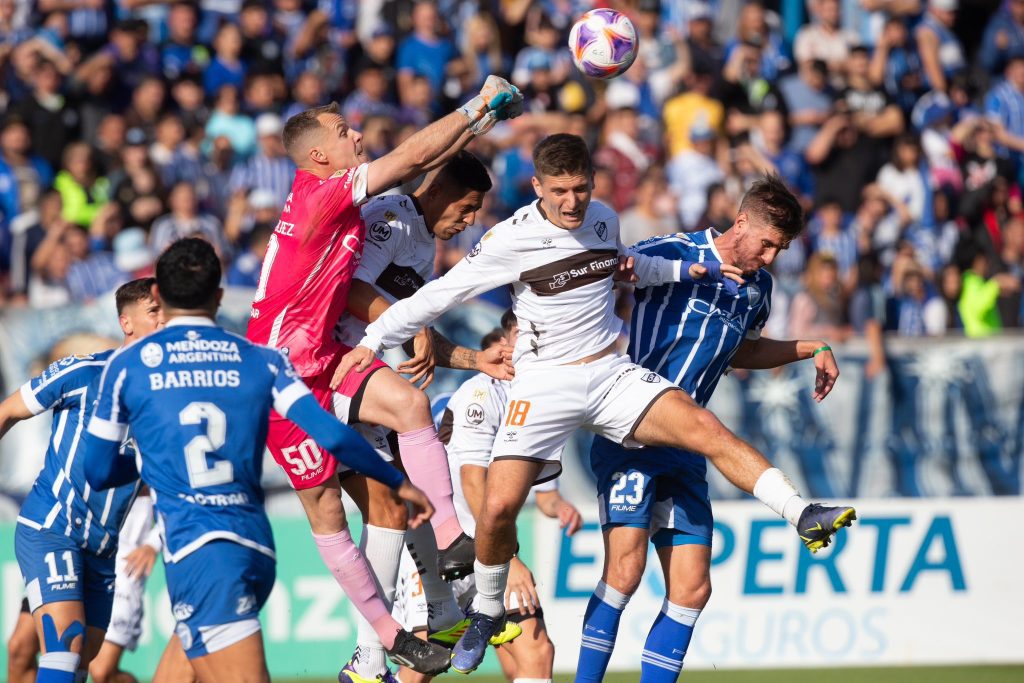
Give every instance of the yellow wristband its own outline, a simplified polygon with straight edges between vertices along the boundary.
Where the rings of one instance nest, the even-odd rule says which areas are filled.
[[[812,358],[817,356],[820,353],[826,351],[833,351],[829,345],[825,345],[816,349],[812,354]]]

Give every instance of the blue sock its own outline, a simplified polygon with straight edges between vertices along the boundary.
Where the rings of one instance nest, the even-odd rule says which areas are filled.
[[[603,680],[613,649],[621,615],[630,597],[617,591],[601,581],[590,599],[585,616],[582,641],[575,681],[579,683],[598,683]]]
[[[41,656],[39,660],[36,683],[75,683],[76,677],[76,671],[81,657],[77,653],[67,652],[50,652]]]
[[[675,683],[683,666],[683,661],[692,636],[694,625],[702,610],[683,607],[673,604],[666,599],[648,635],[641,658],[641,683]]]

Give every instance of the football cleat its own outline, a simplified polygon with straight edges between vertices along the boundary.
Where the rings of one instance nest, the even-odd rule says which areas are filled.
[[[843,527],[849,527],[856,518],[856,510],[851,507],[829,507],[818,504],[810,504],[802,513],[799,519],[797,527],[798,533],[807,548],[813,553],[827,546],[836,532]]]
[[[438,573],[442,580],[450,582],[474,573],[475,551],[475,542],[463,532],[451,545],[444,549],[439,549],[437,555]]]
[[[401,683],[388,668],[384,674],[380,674],[371,679],[361,676],[357,673],[351,660],[350,660],[338,675],[338,683]]]
[[[465,633],[470,623],[470,619],[465,618],[452,627],[438,631],[428,631],[428,640],[452,648]],[[489,638],[489,644],[495,646],[501,645],[517,638],[522,632],[522,628],[516,623],[509,621],[505,621],[502,629]]]
[[[398,632],[393,648],[386,650],[389,657],[394,663],[408,668],[425,675],[436,676],[446,671],[450,665],[450,657],[449,650],[443,646],[418,639],[408,631],[403,630]]]
[[[493,638],[501,636],[506,623],[505,616],[492,617],[476,612],[469,612],[469,623],[465,633],[453,648],[451,659],[451,666],[459,673],[468,674],[475,670],[483,660],[487,647]],[[517,632],[504,643],[521,634],[521,629],[517,624],[512,624]]]

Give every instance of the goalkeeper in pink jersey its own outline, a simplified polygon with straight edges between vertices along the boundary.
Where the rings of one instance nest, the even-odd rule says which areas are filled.
[[[334,338],[333,329],[346,306],[349,287],[363,250],[365,228],[358,208],[370,198],[444,163],[475,136],[486,133],[499,120],[516,116],[522,111],[522,95],[502,78],[490,76],[478,97],[409,138],[392,152],[372,162],[364,155],[360,134],[349,127],[335,105],[312,109],[289,118],[283,132],[285,148],[299,169],[266,253],[246,337],[284,351],[323,407],[347,423],[362,421],[395,429],[409,478],[428,493],[436,512],[431,519],[439,550],[439,571],[453,579],[473,571],[473,541],[463,533],[455,514],[446,453],[433,426],[426,396],[378,360],[362,373],[353,373],[334,391],[329,382],[347,348]],[[427,674],[448,668],[449,651],[413,638],[389,615],[364,559],[354,545],[344,515],[334,458],[298,427],[272,412],[267,444],[276,461],[284,468],[308,516],[315,540],[323,560],[361,614],[372,624],[392,660]],[[512,376],[508,356],[499,350],[486,353],[457,348],[437,363],[482,370],[503,379]]]

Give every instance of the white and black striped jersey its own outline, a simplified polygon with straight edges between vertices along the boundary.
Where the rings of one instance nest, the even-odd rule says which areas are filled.
[[[571,363],[606,349],[617,339],[623,323],[614,313],[613,275],[616,271],[619,255],[628,253],[619,240],[619,217],[601,202],[591,201],[581,227],[570,231],[549,222],[536,202],[517,211],[512,217],[494,226],[462,261],[444,276],[425,285],[413,296],[397,303],[367,328],[361,344],[378,352],[399,345],[449,309],[478,294],[511,283],[520,333],[514,356],[515,365],[559,365]],[[641,287],[680,280],[680,262],[628,252],[636,257],[635,271]]]
[[[386,195],[377,197],[361,207],[361,214],[366,226],[366,238],[360,263],[353,278],[373,285],[380,294],[392,304],[416,293],[433,274],[436,250],[435,238],[428,228],[416,199],[406,195]],[[364,334],[367,324],[346,311],[341,317],[336,330],[337,340],[349,346],[357,346]]]

